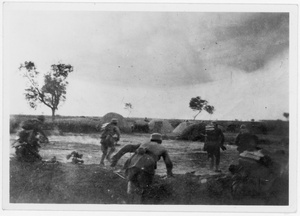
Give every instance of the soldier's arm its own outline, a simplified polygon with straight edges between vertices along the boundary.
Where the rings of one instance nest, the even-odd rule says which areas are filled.
[[[172,162],[167,151],[165,150],[162,154],[162,156],[166,165],[167,173],[168,176],[173,176],[172,170],[173,166]]]
[[[235,139],[235,145],[237,145],[238,146],[240,142],[240,134],[238,134]]]
[[[39,133],[41,133],[48,141],[48,138],[44,131],[41,129],[39,129]]]
[[[119,141],[120,137],[120,133],[121,135],[120,130],[118,127],[115,127],[114,129],[115,133],[117,136],[117,141]]]
[[[125,154],[130,152],[134,152],[139,148],[141,144],[138,144],[134,145],[131,144],[127,145],[121,148],[111,159],[112,161],[111,166],[114,167],[117,163],[120,158]]]
[[[220,145],[223,146],[225,141],[225,138],[223,132],[220,130],[219,129],[220,137],[221,141],[220,139]]]
[[[47,136],[42,128],[42,125],[40,125],[37,127],[37,131],[47,140],[48,143],[49,141],[49,140]]]

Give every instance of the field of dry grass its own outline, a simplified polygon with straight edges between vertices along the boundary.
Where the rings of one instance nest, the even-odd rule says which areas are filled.
[[[101,204],[126,204],[126,181],[114,173],[110,168],[108,162],[106,167],[99,167],[101,153],[99,141],[99,134],[77,134],[67,133],[63,135],[53,135],[49,137],[51,144],[43,144],[40,152],[44,160],[48,160],[55,156],[60,163],[54,164],[37,163],[33,165],[19,162],[14,159],[14,148],[11,149],[10,174],[10,203],[79,203],[92,204],[96,203]],[[222,173],[216,173],[208,169],[207,157],[204,151],[202,152],[203,143],[198,142],[171,140],[164,140],[163,144],[168,150],[174,165],[174,178],[170,179],[165,179],[166,170],[163,161],[159,161],[154,183],[148,193],[148,197],[143,204],[165,204],[204,205],[288,205],[288,170],[276,183],[272,192],[269,196],[249,196],[237,200],[232,197],[230,191],[230,186],[223,185],[221,190],[215,191],[209,190],[209,185],[202,182],[209,182],[214,179],[229,176],[228,167],[231,163],[236,163],[238,157],[235,146],[227,145],[227,150],[221,153],[221,165]],[[120,141],[118,148],[130,143],[139,143],[149,139],[149,134],[123,134]],[[66,155],[72,152],[74,150],[83,154],[83,160],[86,162],[82,165],[71,164],[66,158]],[[273,146],[268,145],[264,147],[270,150],[279,149],[287,150],[287,147],[279,145]],[[130,155],[124,155],[117,165],[116,169],[120,169],[124,162]],[[15,141],[16,135],[11,133],[11,142]],[[288,150],[286,156],[288,159]]]

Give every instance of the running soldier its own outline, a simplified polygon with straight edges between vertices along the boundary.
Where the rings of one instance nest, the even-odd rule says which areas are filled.
[[[39,149],[41,146],[39,145],[40,135],[44,138],[44,142],[48,143],[49,141],[47,137],[42,128],[45,120],[44,116],[40,116],[36,119],[33,119],[27,120],[21,123],[22,130],[19,132],[18,136],[19,136],[18,140],[19,144],[15,146],[16,150],[16,155],[18,159],[19,160],[29,162],[41,161],[43,159],[42,158],[39,153]]]
[[[102,156],[101,158],[100,165],[105,165],[104,162],[105,157],[110,163],[110,158],[111,154],[115,151],[115,146],[118,141],[119,141],[120,137],[120,130],[117,125],[118,125],[118,120],[115,118],[113,118],[109,124],[108,124],[104,127],[104,131],[101,135],[101,142],[100,140],[101,146]],[[109,147],[110,149],[108,153],[108,151]]]
[[[149,187],[152,183],[157,165],[157,160],[158,162],[162,156],[166,165],[167,173],[168,178],[173,176],[172,169],[173,165],[166,149],[161,145],[162,141],[162,137],[160,133],[155,133],[150,136],[150,141],[143,144],[127,145],[120,149],[112,158],[111,168],[115,166],[120,158],[125,154],[129,152],[135,152],[125,163],[123,167],[127,181],[127,192],[129,199],[129,203],[132,203],[134,201],[134,197],[137,196],[138,198],[138,202],[140,203],[144,197],[145,192]]]
[[[221,172],[221,170],[219,170],[220,158],[220,147],[223,151],[227,149],[226,148],[224,145],[224,137],[223,133],[219,127],[218,129],[218,125],[217,122],[212,122],[212,125],[207,125],[206,128],[205,142],[204,147],[204,151],[207,151],[209,161],[210,160],[211,160],[210,167],[210,169],[213,169],[215,164],[215,171],[217,172]]]

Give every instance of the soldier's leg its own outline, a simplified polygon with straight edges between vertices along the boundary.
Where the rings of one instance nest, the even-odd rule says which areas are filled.
[[[213,154],[210,158],[211,158],[210,161],[211,159],[210,164],[210,169],[213,169],[214,165],[215,158]]]
[[[130,204],[141,204],[141,197],[142,193],[141,192],[141,188],[138,181],[138,174],[139,176],[141,171],[139,168],[133,167],[126,170],[126,177],[128,181],[127,188],[127,194],[128,198],[127,202]]]
[[[136,149],[136,147],[134,147],[131,145],[126,145],[123,147],[111,158],[112,160],[111,166],[114,167],[117,163],[120,158],[125,154],[129,152],[134,152]]]
[[[100,161],[100,165],[104,165],[104,160],[107,154],[107,152],[108,148],[103,144],[101,144],[101,146],[102,156]]]
[[[214,156],[212,151],[209,147],[209,149],[207,149],[208,161],[210,161],[210,167],[208,168],[213,169],[214,161]]]
[[[148,197],[150,185],[152,184],[154,176],[154,174],[150,174],[146,172],[142,171],[137,177],[138,184],[140,189],[139,191],[140,197],[140,203],[142,204],[146,202],[150,198]]]
[[[135,204],[137,202],[136,199],[135,187],[132,181],[128,181],[127,186],[127,203],[130,204]]]
[[[109,151],[106,157],[106,159],[110,162],[111,162],[111,158],[110,158],[112,154],[115,150],[115,146],[112,146]]]
[[[216,171],[221,171],[219,170],[220,158],[220,148],[218,148],[220,147],[216,148],[215,152],[216,162]]]
[[[141,202],[141,196],[139,192],[139,188],[137,186],[136,181],[134,172],[136,172],[136,170],[131,170],[130,173],[132,175],[134,175],[133,177],[129,177],[133,179],[129,180],[128,179],[127,188],[127,203],[130,204],[140,204]]]

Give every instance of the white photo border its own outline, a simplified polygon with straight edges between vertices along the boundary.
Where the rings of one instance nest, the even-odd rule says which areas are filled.
[[[289,206],[228,206],[178,205],[167,206],[155,205],[156,206],[148,205],[139,206],[129,205],[111,205],[91,204],[87,205],[65,204],[13,204],[9,202],[9,154],[7,154],[9,141],[9,109],[9,85],[12,83],[5,70],[5,44],[2,44],[3,50],[3,66],[2,83],[3,87],[2,134],[2,203],[3,210],[32,210],[55,211],[106,211],[110,212],[115,211],[121,212],[125,214],[129,212],[148,212],[152,213],[159,212],[167,212],[222,213],[236,213],[240,212],[249,213],[294,213],[297,209],[297,193],[298,189],[297,180],[297,175],[299,175],[298,157],[299,150],[297,146],[298,140],[298,104],[299,100],[298,89],[298,45],[298,5],[293,3],[287,4],[282,2],[278,4],[264,3],[260,4],[256,2],[249,4],[226,3],[222,4],[182,3],[107,3],[64,2],[48,3],[44,2],[3,2],[3,18],[5,22],[5,14],[12,10],[51,10],[55,11],[59,10],[90,11],[164,11],[205,12],[275,12],[284,13],[286,12],[290,14],[290,25],[289,64],[290,81],[289,88],[290,141],[289,171]],[[2,35],[6,35],[4,31]]]

